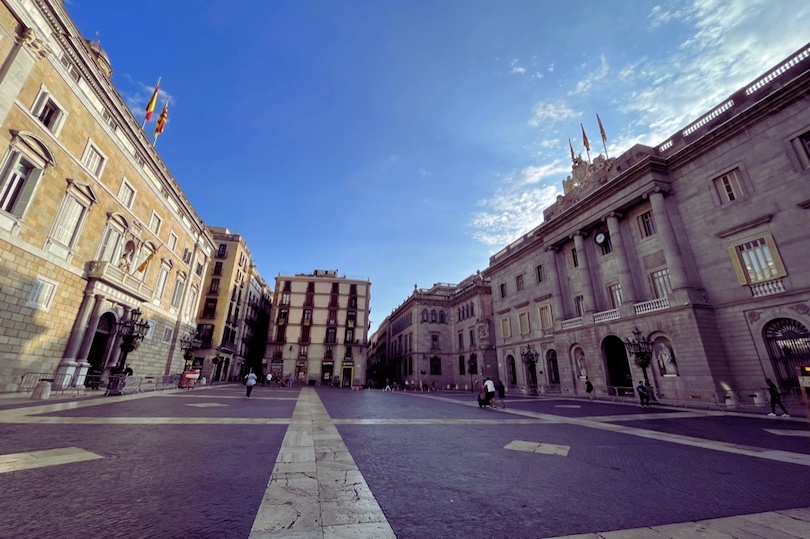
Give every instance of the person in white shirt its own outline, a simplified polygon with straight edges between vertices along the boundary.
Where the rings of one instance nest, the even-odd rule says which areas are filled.
[[[496,390],[495,385],[491,378],[487,377],[484,383],[484,387],[486,391],[487,399],[487,405],[491,406],[491,407],[495,408],[495,403],[494,399]]]
[[[249,399],[253,388],[257,382],[257,378],[256,374],[251,371],[246,377],[246,391],[247,391],[246,395]]]

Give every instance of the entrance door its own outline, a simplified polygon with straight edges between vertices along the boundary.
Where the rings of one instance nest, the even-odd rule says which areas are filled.
[[[607,368],[607,376],[606,383],[609,388],[612,386],[624,388],[630,388],[632,393],[633,384],[632,376],[626,350],[622,340],[615,336],[607,336],[603,342],[603,352]]]
[[[110,339],[115,323],[115,319],[112,313],[106,313],[100,317],[98,326],[91,345],[87,360],[91,364],[90,371],[93,374],[100,374],[103,370],[105,361],[109,354]]]
[[[556,351],[552,349],[547,352],[547,363],[549,384],[559,384],[560,380],[557,357]]]
[[[798,370],[800,366],[810,365],[810,331],[802,324],[795,320],[786,318],[779,318],[768,323],[763,330],[764,337],[773,366],[778,385],[783,388],[792,387],[798,387]]]
[[[322,377],[321,382],[324,384],[330,384],[332,380],[333,370],[334,366],[334,362],[330,361],[323,361],[322,364]]]
[[[342,370],[342,376],[341,381],[342,387],[351,387],[353,379],[353,367],[349,366],[344,366]]]
[[[536,363],[535,361],[530,361],[526,363],[529,383],[530,394],[535,395],[537,394],[538,380],[537,376]]]

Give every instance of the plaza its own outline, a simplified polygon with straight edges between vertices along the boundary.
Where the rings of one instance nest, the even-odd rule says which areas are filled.
[[[391,392],[303,386],[256,388],[248,400],[241,384],[224,384],[187,390],[168,390],[105,398],[94,395],[38,401],[26,397],[0,400],[0,488],[5,494],[0,502],[0,537],[273,538],[367,537],[504,538],[756,537],[779,538],[810,537],[810,431],[805,417],[769,418],[762,410],[727,411],[659,406],[641,409],[635,402],[507,395],[506,408],[481,409],[470,392]]]

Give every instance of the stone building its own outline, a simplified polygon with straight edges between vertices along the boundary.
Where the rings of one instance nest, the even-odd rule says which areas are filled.
[[[254,325],[254,317],[259,316],[258,305],[269,301],[269,290],[258,272],[243,236],[223,227],[208,226],[216,246],[212,262],[205,277],[204,292],[197,322],[197,336],[200,340],[200,347],[193,352],[193,367],[201,369],[201,376],[212,381],[226,381],[242,378],[252,366],[257,373],[260,369],[264,352],[265,339],[254,348],[244,339],[246,319]],[[254,364],[247,367],[246,359],[249,352],[253,352]],[[248,330],[250,342],[255,344],[252,325]],[[265,305],[265,310],[269,310],[269,305]],[[265,298],[260,301],[259,294]]]
[[[275,280],[271,329],[267,350],[271,371],[286,376],[292,373],[297,383],[328,384],[338,383],[344,387],[364,384],[368,345],[371,282],[366,279],[352,278],[339,274],[337,270],[314,270],[312,274],[278,275]]]
[[[591,164],[577,157],[557,203],[545,210],[543,223],[491,257],[486,276],[492,283],[500,371],[510,386],[522,391],[557,391],[567,394],[583,394],[586,376],[601,394],[629,393],[631,387],[646,378],[662,399],[699,399],[724,404],[761,399],[766,376],[788,391],[798,386],[797,367],[810,364],[810,271],[808,267],[810,208],[810,46],[806,46],[657,146],[636,145],[616,158],[597,157]]]
[[[5,0],[0,7],[0,205],[0,391],[15,391],[26,372],[60,375],[56,384],[76,384],[91,366],[105,371],[120,361],[120,336],[115,327],[139,309],[150,328],[140,347],[127,358],[137,374],[161,375],[182,370],[183,360],[178,338],[194,327],[202,276],[214,246],[210,234],[111,82],[113,71],[108,57],[97,43],[83,39],[61,2],[54,0]]]
[[[437,283],[427,290],[415,286],[413,293],[381,323],[372,338],[374,349],[372,360],[375,366],[375,381],[378,386],[386,381],[419,389],[446,388],[470,388],[487,376],[496,378],[498,373],[494,343],[491,291],[489,280],[477,273],[458,284]]]

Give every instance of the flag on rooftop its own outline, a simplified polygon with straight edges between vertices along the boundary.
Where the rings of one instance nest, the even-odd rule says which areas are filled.
[[[584,126],[581,124],[583,143],[583,144],[588,152],[590,151],[590,147],[588,139],[586,134],[584,130]]]
[[[151,120],[154,111],[156,106],[156,102],[158,97],[160,85],[160,78],[159,78],[152,95],[146,107],[145,112],[146,110],[145,122]]]
[[[600,118],[599,117],[598,113],[596,114],[599,128],[601,137],[603,141],[603,143],[606,143],[607,137],[603,126]]]

